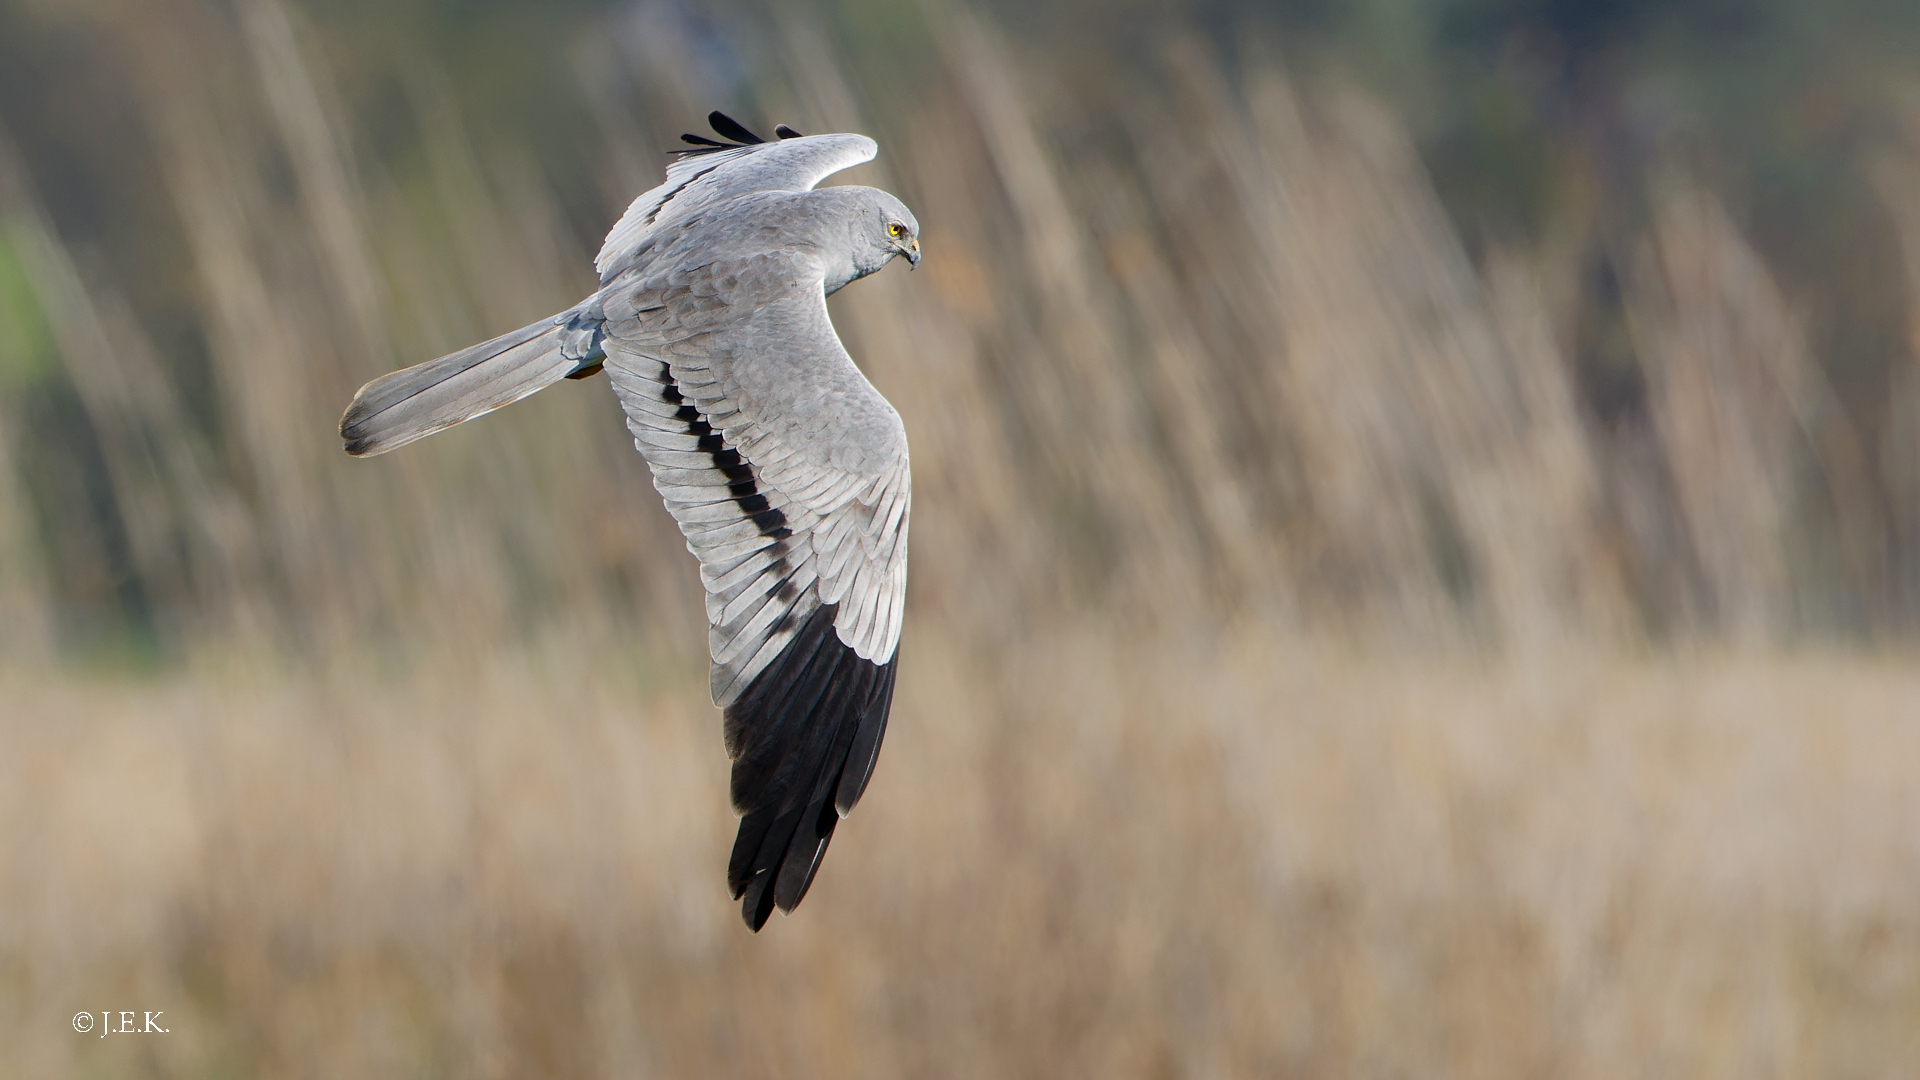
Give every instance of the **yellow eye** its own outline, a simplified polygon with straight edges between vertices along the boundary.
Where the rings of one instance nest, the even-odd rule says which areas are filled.
[[[903,225],[897,222],[889,224],[888,229],[890,235],[897,238],[901,236],[905,233],[905,229]]]

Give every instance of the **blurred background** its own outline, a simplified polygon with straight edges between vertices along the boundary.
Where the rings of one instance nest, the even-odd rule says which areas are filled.
[[[1050,0],[331,0],[0,0],[0,1059],[8,1076],[1908,1077],[1920,1049],[1920,28],[1920,7],[1883,0]],[[354,462],[339,451],[337,416],[362,381],[533,321],[590,293],[599,238],[714,107],[754,127],[871,133],[882,157],[835,179],[893,190],[923,222],[926,275],[896,267],[833,298],[839,332],[911,433],[917,494],[903,672],[883,763],[801,910],[750,937],[725,897],[726,761],[706,684],[698,579],[602,379],[572,383],[388,457]],[[167,1034],[76,1034],[74,1012],[164,1010]]]

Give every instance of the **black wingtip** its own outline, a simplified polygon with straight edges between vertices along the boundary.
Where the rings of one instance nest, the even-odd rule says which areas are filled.
[[[742,905],[742,917],[750,931],[757,934],[764,926],[775,908],[775,891],[772,885],[772,875],[768,874],[757,879],[749,889]]]
[[[813,612],[784,651],[725,712],[728,752],[734,759],[731,792],[734,808],[742,815],[728,866],[729,895],[739,901],[748,928],[758,931],[775,907],[790,912],[807,894],[843,808],[851,809],[871,774],[891,702],[896,660],[879,665],[864,659],[839,640],[834,624],[837,605],[822,605]]]
[[[761,144],[766,141],[732,118],[719,110],[714,110],[709,115],[709,122],[715,132],[724,138],[732,140],[737,143],[749,145]]]
[[[683,133],[680,139],[689,144],[691,148],[672,151],[681,155],[696,155],[743,148],[764,144],[765,140],[723,112],[714,109],[709,115],[709,122],[713,129],[726,142],[690,133]],[[776,132],[781,138],[798,137],[798,133],[782,124]]]

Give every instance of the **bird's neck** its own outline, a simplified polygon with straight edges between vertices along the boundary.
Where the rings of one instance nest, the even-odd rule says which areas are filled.
[[[875,272],[877,268],[863,268],[856,265],[850,259],[839,265],[829,264],[824,284],[826,295],[831,295],[848,284]]]
[[[861,240],[859,227],[868,212],[857,200],[853,189],[836,188],[809,192],[800,197],[806,200],[810,211],[808,229],[824,263],[824,291],[830,295],[847,285],[882,268],[885,259],[875,260],[868,244]]]

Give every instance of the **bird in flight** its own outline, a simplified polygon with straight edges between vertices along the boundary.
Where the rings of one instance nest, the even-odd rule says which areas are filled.
[[[493,340],[375,379],[360,389],[340,421],[348,455],[377,455],[514,402],[562,379],[607,373],[658,491],[698,560],[710,626],[711,694],[723,713],[733,809],[741,817],[728,868],[728,886],[751,930],[759,931],[775,906],[790,912],[805,896],[838,821],[857,804],[873,772],[892,701],[906,580],[910,480],[907,440],[899,415],[858,370],[831,324],[825,297],[903,256],[915,267],[921,259],[917,220],[894,196],[870,187],[813,188],[824,177],[876,157],[876,142],[857,133],[804,136],[782,124],[770,143],[717,110],[708,119],[720,140],[688,134],[662,185],[638,197],[611,231],[596,260],[601,288],[575,307]]]

